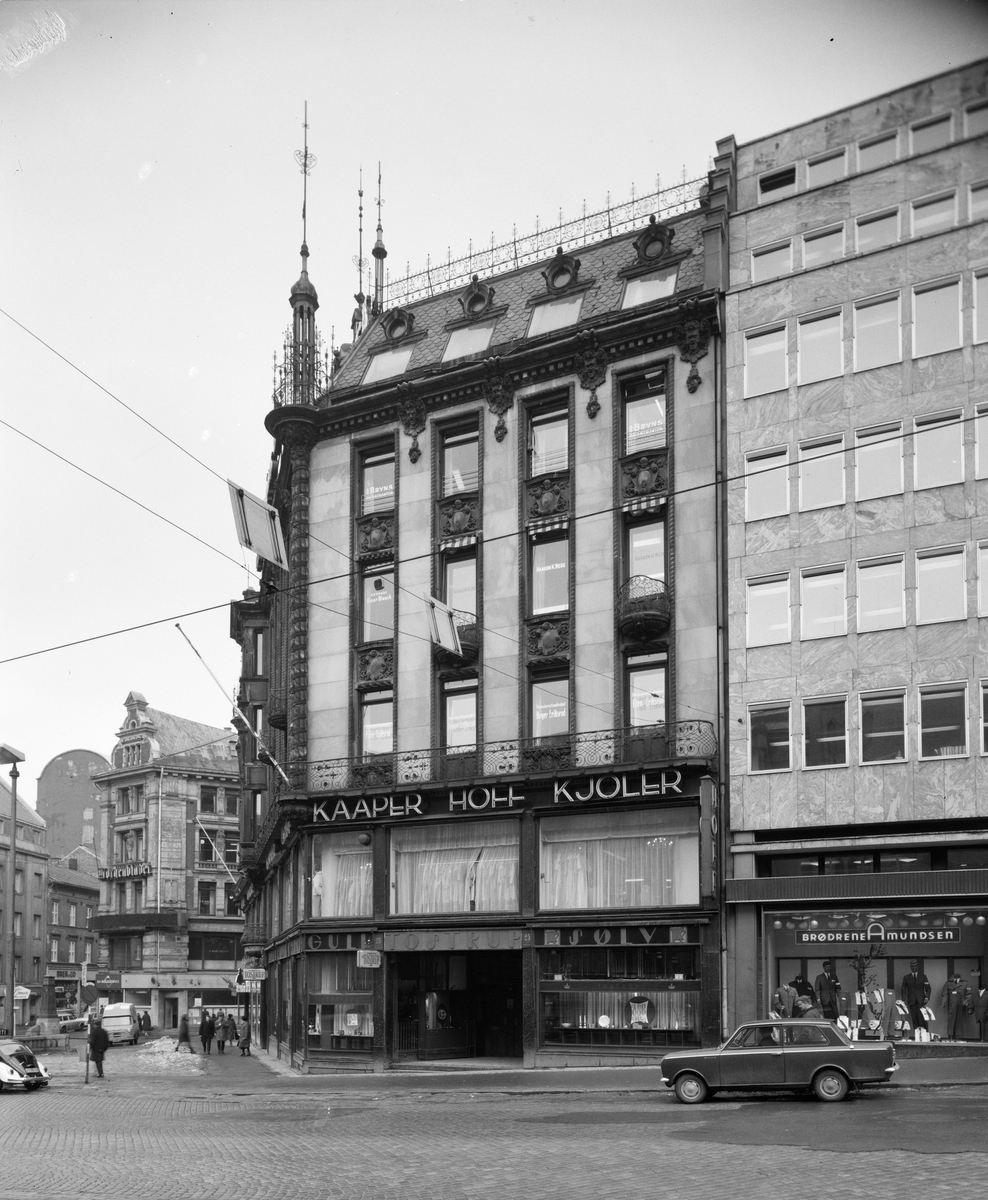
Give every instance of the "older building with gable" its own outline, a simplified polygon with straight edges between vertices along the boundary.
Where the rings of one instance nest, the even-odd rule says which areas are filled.
[[[11,836],[13,832],[16,856],[14,882],[14,931],[15,1024],[19,1026],[31,1023],[36,1016],[43,1015],[42,991],[45,977],[44,956],[46,881],[49,854],[47,849],[45,821],[28,805],[18,798],[16,831],[11,831],[11,787],[0,777],[0,930],[8,930],[6,910],[8,873],[11,869]],[[5,958],[6,939],[0,950],[0,999],[5,996],[8,964]]]
[[[464,271],[382,287],[384,245],[378,226],[376,290],[353,320],[360,337],[338,357],[331,379],[320,372],[314,323],[317,305],[304,242],[287,358],[266,424],[276,443],[268,493],[287,535],[289,570],[264,563],[263,587],[233,604],[232,633],[243,649],[241,750],[247,794],[242,827],[246,948],[259,976],[254,1037],[299,1069],[383,1069],[454,1059],[515,1060],[527,1066],[656,1062],[669,1046],[717,1041],[721,1031],[719,748],[722,691],[718,561],[718,292],[725,284],[725,197],[705,179],[521,244],[521,257],[474,259]]]

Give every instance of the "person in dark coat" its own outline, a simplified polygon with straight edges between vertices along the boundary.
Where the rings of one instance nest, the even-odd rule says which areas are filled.
[[[102,1026],[101,1022],[98,1018],[90,1027],[89,1042],[89,1054],[91,1061],[95,1064],[98,1077],[104,1079],[103,1064],[105,1054],[109,1047],[110,1043],[108,1034]]]
[[[215,1022],[208,1012],[208,1010],[204,1010],[200,1027],[200,1039],[202,1043],[204,1054],[211,1054],[211,1047],[215,1032]]]
[[[140,1022],[140,1028],[142,1033],[146,1033],[150,1031],[152,1027],[150,1016],[148,1012],[144,1011],[141,1015]]]
[[[249,1023],[245,1022],[242,1028],[241,1034],[238,1043],[242,1056],[246,1055],[250,1057],[250,1043],[251,1041]]]
[[[842,998],[841,985],[837,977],[832,960],[826,960],[823,964],[823,970],[814,981],[814,986],[819,1007],[825,1019],[836,1020],[840,1013],[840,1007]]]
[[[972,999],[974,1016],[979,1026],[981,1041],[988,1042],[988,989],[980,986],[973,991]]]
[[[237,1024],[233,1013],[232,1012],[227,1015],[225,1022],[225,1040],[232,1045],[236,1044],[238,1040],[238,1033]]]
[[[190,1054],[192,1050],[189,1034],[188,1019],[187,1014],[183,1014],[180,1020],[178,1032],[178,1040],[175,1049],[177,1053],[183,1045],[188,1047]]]
[[[224,1052],[226,1040],[226,1015],[221,1009],[217,1014],[214,1023],[214,1028],[218,1053],[222,1054]]]
[[[947,1040],[956,1041],[958,1028],[965,1010],[970,1007],[971,997],[971,988],[963,981],[960,972],[955,972],[943,987],[941,994],[941,1008],[947,1010],[947,1023],[945,1033]]]

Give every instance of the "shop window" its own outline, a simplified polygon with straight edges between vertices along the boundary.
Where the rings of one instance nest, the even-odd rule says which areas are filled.
[[[916,619],[918,624],[932,623],[966,619],[966,588],[964,547],[953,548],[919,552],[916,556]]]
[[[856,249],[859,254],[875,251],[898,242],[900,234],[899,227],[899,212],[897,208],[885,212],[857,218],[855,224]]]
[[[957,757],[967,755],[967,690],[965,685],[920,689],[920,758]]]
[[[887,851],[883,850],[878,853],[879,872],[915,872],[931,870],[931,851],[911,850]]]
[[[201,786],[199,800],[199,813],[215,814],[217,810],[216,804],[217,798],[217,788],[213,787]]]
[[[762,282],[791,272],[793,268],[792,263],[792,241],[788,240],[782,244],[753,251],[751,258],[751,274],[752,282]]]
[[[530,683],[530,708],[531,736],[537,740],[561,738],[568,735],[570,722],[569,681],[568,676],[554,678],[537,678]]]
[[[540,820],[540,905],[543,910],[590,910],[673,907],[699,904],[699,838],[697,809],[690,808],[666,808],[655,810],[547,817]]]
[[[388,689],[362,693],[360,701],[360,730],[361,752],[363,756],[368,757],[391,753],[393,749],[393,692]]]
[[[802,264],[804,269],[814,268],[839,259],[844,256],[844,226],[840,226],[818,231],[802,236]]]
[[[948,114],[919,122],[914,123],[910,128],[910,153],[915,154],[923,153],[940,148],[949,144],[951,140],[951,129],[952,121],[951,114]]]
[[[666,374],[664,368],[634,379],[623,381],[621,387],[623,403],[625,454],[635,454],[646,450],[666,446],[666,397],[665,390]]]
[[[970,185],[969,194],[969,220],[973,221],[982,220],[988,217],[988,181]]]
[[[825,185],[845,177],[847,173],[847,158],[846,149],[842,149],[807,161],[807,187],[811,188]]]
[[[745,334],[744,344],[745,348],[745,377],[744,392],[746,398],[788,388],[787,327],[783,325],[777,328]]]
[[[197,885],[197,913],[201,916],[216,916],[216,883],[200,881]]]
[[[764,202],[780,199],[794,194],[796,190],[796,169],[794,165],[762,175],[758,180],[759,196],[759,202]]]
[[[678,265],[653,271],[636,277],[627,281],[622,302],[622,309],[627,309],[670,297],[675,293],[678,273]]]
[[[362,515],[394,509],[394,485],[395,463],[393,451],[364,454],[360,462],[360,510]]]
[[[903,493],[903,451],[902,422],[857,431],[855,437],[855,496],[858,501]]]
[[[803,765],[807,768],[843,766],[848,765],[847,728],[847,713],[846,696],[807,700],[803,701]]]
[[[391,873],[391,913],[396,914],[495,912],[515,912],[519,905],[519,824],[514,819],[393,828],[390,834]]]
[[[370,1051],[373,1045],[374,1024],[373,1015],[373,971],[357,967],[356,952],[308,954],[305,967],[307,990],[307,1045],[310,1050],[344,1050],[353,1052]]]
[[[787,514],[789,510],[789,499],[788,448],[753,451],[745,455],[745,492],[746,520],[750,521]]]
[[[442,445],[442,495],[446,497],[477,490],[479,483],[479,434],[475,431],[444,435]]]
[[[964,476],[963,449],[963,428],[962,413],[957,412],[914,419],[915,478],[914,485],[917,489],[947,485],[963,482]]]
[[[936,197],[913,201],[910,207],[912,237],[919,237],[945,231],[953,227],[957,219],[957,194],[953,191]]]
[[[904,760],[906,756],[905,729],[905,697],[903,691],[863,694],[860,699],[861,763],[889,762]]]
[[[382,381],[403,374],[407,368],[412,354],[413,346],[389,348],[372,356],[362,381],[364,385]]]
[[[444,603],[449,607],[460,612],[477,615],[477,562],[475,552],[444,556],[442,562],[443,586],[442,595]]]
[[[897,158],[897,133],[893,132],[858,144],[858,170],[862,172],[882,167],[895,162]]]
[[[799,444],[799,506],[801,512],[844,503],[844,435]]]
[[[361,617],[360,638],[361,642],[393,639],[395,607],[394,602],[394,575],[392,570],[365,574],[361,580]]]
[[[476,750],[477,738],[477,707],[478,695],[477,680],[471,679],[444,682],[442,689],[442,727],[443,747],[446,754],[471,754]]]
[[[532,416],[529,427],[529,474],[532,478],[548,473],[566,470],[569,464],[568,434],[569,430],[568,412],[564,409],[557,409],[550,412],[543,412]]]
[[[846,569],[842,566],[837,568],[808,569],[801,572],[801,639],[811,639],[843,635],[847,633],[846,621]]]
[[[884,629],[902,627],[905,623],[903,558],[898,556],[893,558],[858,562],[857,567],[857,628],[859,633]]]
[[[959,348],[961,344],[960,280],[953,281],[913,290],[913,356],[918,357]]]
[[[373,911],[372,885],[373,879],[372,849],[367,833],[343,831],[331,833],[314,833],[311,838],[311,915],[313,919],[331,917],[370,917]],[[367,839],[366,845],[361,842],[361,838]]]
[[[798,384],[806,384],[840,376],[843,372],[842,313],[839,312],[803,318],[797,320],[797,362]]]
[[[946,851],[946,869],[954,870],[969,869],[983,870],[988,869],[988,846],[974,846],[948,847]]]
[[[747,580],[747,643],[748,647],[783,643],[791,640],[789,574]]]
[[[531,612],[533,616],[565,611],[569,608],[569,539],[565,537],[531,543]]]
[[[635,523],[627,527],[627,578],[644,577],[656,580],[665,580],[665,520],[652,520],[642,523]]]
[[[979,344],[988,340],[988,272],[974,276],[974,341]]]
[[[899,362],[901,357],[900,302],[898,294],[854,303],[854,370],[859,371]]]
[[[627,725],[635,727],[660,725],[666,721],[666,660],[664,655],[639,655],[628,657],[626,665],[627,689]]]
[[[749,769],[750,773],[791,770],[791,711],[789,703],[751,706],[748,711],[748,737]]]
[[[539,304],[533,307],[527,337],[532,338],[575,324],[579,319],[583,301],[583,292]]]
[[[496,320],[489,320],[476,323],[451,331],[442,358],[442,362],[448,362],[458,358],[486,351],[490,343]]]

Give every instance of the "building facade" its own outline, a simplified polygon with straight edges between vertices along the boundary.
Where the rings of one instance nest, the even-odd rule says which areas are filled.
[[[731,1019],[744,1020],[767,1013],[777,986],[794,982],[826,999],[825,1012],[905,1037],[924,1024],[937,1036],[977,1037],[976,1025],[947,1001],[947,980],[956,973],[972,988],[984,978],[988,930],[988,270],[988,63],[979,62],[740,146],[721,142],[718,163],[731,190],[730,281],[725,307],[730,651],[731,851],[727,885]],[[894,1009],[909,993],[930,999],[935,1022],[907,1003],[908,1015]]]
[[[94,927],[100,900],[100,883],[96,875],[86,872],[86,863],[71,857],[61,862],[50,861],[48,865],[48,918],[46,936],[45,973],[56,1011],[72,1010],[77,1016],[82,1010],[80,991],[83,981],[83,971],[94,974],[97,966],[97,939]]]
[[[43,987],[45,979],[45,915],[48,855],[44,820],[29,806],[18,798],[15,839],[14,890],[14,967],[15,989],[14,1017],[16,1026],[31,1024],[37,1015],[43,1015]],[[8,874],[11,868],[11,788],[0,778],[0,930],[4,930],[3,945],[0,949],[0,997],[5,997],[7,976],[6,947],[7,915],[5,911]]]
[[[717,560],[718,308],[726,242],[724,202],[704,181],[641,206],[619,235],[539,251],[523,266],[387,305],[376,291],[366,332],[341,357],[328,388],[308,371],[316,296],[305,269],[293,292],[292,353],[266,423],[276,447],[268,497],[283,517],[290,570],[265,565],[262,589],[233,604],[233,633],[243,648],[244,890],[247,947],[264,978],[254,1010],[255,1037],[300,1069],[385,1069],[422,1061],[514,1059],[524,1066],[656,1062],[669,1046],[717,1041],[721,1031],[721,932],[718,918],[721,690]]]
[[[127,1001],[149,1010],[154,1026],[176,1030],[181,1014],[197,1008],[233,1007],[243,922],[234,895],[234,875],[239,849],[239,777],[234,731],[210,726],[151,709],[142,694],[132,691],[125,701],[126,717],[111,756],[110,769],[94,777],[100,792],[99,851],[100,906],[93,925],[99,936],[96,980],[103,1001]]]
[[[37,780],[37,810],[46,823],[47,847],[52,858],[61,858],[80,845],[94,851],[96,843],[97,816],[99,805],[99,793],[92,780],[93,775],[108,770],[110,765],[105,757],[93,751],[78,749],[57,754],[46,765]]]

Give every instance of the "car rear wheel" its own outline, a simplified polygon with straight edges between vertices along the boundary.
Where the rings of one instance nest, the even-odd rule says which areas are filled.
[[[707,1098],[709,1091],[706,1082],[698,1075],[689,1073],[681,1076],[675,1082],[675,1093],[678,1100],[685,1104],[696,1104],[701,1103]]]
[[[841,1072],[833,1069],[824,1069],[814,1077],[812,1086],[815,1094],[819,1100],[827,1102],[836,1102],[845,1099],[849,1090],[848,1080]]]

